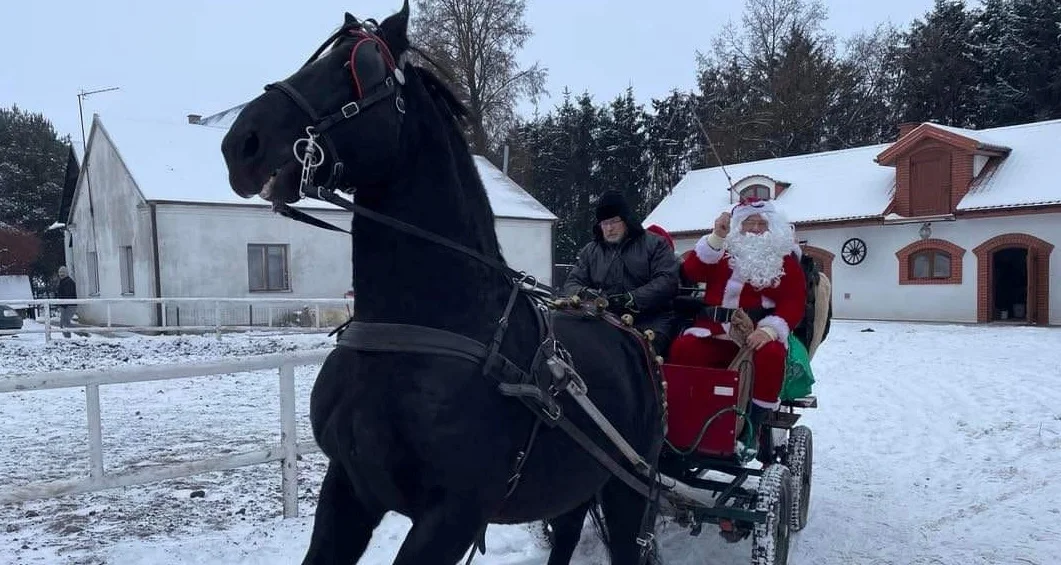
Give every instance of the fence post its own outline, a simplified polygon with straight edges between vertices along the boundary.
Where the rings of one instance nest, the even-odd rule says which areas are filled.
[[[108,328],[112,326],[112,313],[111,304],[109,301],[106,305],[107,326]]]
[[[48,343],[51,341],[51,313],[50,302],[46,302],[44,305],[45,333],[45,342]]]
[[[100,398],[98,384],[89,384],[85,386],[88,424],[90,464],[92,478],[97,479],[103,477],[102,444]]]
[[[315,307],[315,312],[316,318],[315,327],[320,329],[321,325],[321,308],[319,303]]]
[[[282,465],[282,482],[283,514],[284,518],[298,517],[298,481],[297,458],[297,432],[295,416],[294,365],[290,363],[283,363],[279,369],[279,377],[281,424],[281,446],[283,454]]]
[[[215,309],[215,326],[216,338],[219,342],[221,340],[220,321],[220,305],[219,301],[214,301]]]

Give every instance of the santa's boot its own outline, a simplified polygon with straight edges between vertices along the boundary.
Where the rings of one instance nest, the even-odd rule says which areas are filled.
[[[772,410],[760,406],[750,401],[747,414],[750,431],[742,431],[738,444],[738,453],[742,461],[748,461],[757,456],[760,443],[760,434],[762,433],[763,423]]]

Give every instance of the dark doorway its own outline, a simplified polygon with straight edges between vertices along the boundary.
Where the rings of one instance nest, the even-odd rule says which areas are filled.
[[[1029,304],[1027,299],[1028,289],[1028,251],[1024,248],[1004,248],[994,253],[992,257],[992,299],[993,306],[992,319],[996,321],[1027,320]]]

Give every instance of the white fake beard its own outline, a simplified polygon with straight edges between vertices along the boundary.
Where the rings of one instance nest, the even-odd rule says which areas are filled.
[[[725,240],[726,251],[730,254],[729,265],[744,282],[752,284],[757,290],[778,285],[783,272],[783,262],[786,255],[793,251],[794,244],[791,232],[787,233],[783,230],[772,230],[759,234],[732,232]]]

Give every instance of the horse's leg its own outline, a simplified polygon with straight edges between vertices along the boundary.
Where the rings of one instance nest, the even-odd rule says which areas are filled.
[[[375,509],[371,509],[362,501],[358,499],[346,474],[339,463],[333,460],[329,465],[321,487],[310,544],[303,562],[304,565],[312,564],[355,563],[365,551],[375,529],[381,521],[385,512]]]
[[[568,565],[580,540],[587,513],[594,500],[592,499],[573,510],[547,521],[552,531],[552,547],[547,565]]]
[[[474,499],[443,496],[439,498],[436,504],[422,512],[413,519],[413,524],[401,547],[393,565],[452,565],[458,562],[476,540],[481,529],[486,525],[487,513]]]
[[[645,509],[648,502],[645,498],[618,479],[611,479],[602,490],[602,508],[608,535],[609,550],[612,565],[638,565],[640,556],[641,548],[637,541],[640,531]]]

